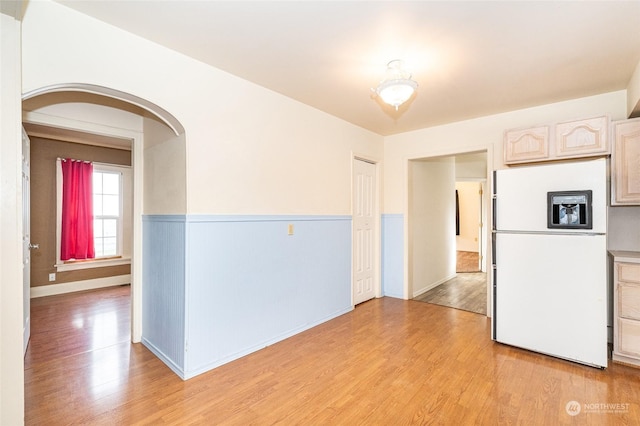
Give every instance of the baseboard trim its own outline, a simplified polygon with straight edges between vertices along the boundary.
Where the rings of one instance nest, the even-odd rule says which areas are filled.
[[[164,353],[148,340],[144,336],[141,340],[141,344],[143,345],[155,355],[163,362],[177,375],[183,380],[188,380],[182,368],[174,362],[171,358],[167,357]]]
[[[347,313],[352,311],[355,307],[351,306],[347,308],[342,309],[316,321],[293,329],[267,340],[242,350],[236,353],[228,355],[220,359],[201,365],[193,370],[187,369],[181,374],[177,373],[172,365],[167,364],[171,369],[183,378],[183,380],[187,380],[204,373],[253,353],[298,334],[329,321]]]
[[[455,272],[454,274],[448,277],[446,277],[436,282],[435,282],[413,294],[413,298],[415,298],[438,286],[456,277],[456,276]]]
[[[95,289],[113,286],[123,285],[131,283],[131,274],[130,274],[86,280],[35,287],[30,288],[30,297],[35,298],[68,293]]]

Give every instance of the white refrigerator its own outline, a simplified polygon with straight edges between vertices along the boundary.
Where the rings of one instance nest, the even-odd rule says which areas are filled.
[[[492,332],[494,340],[506,344],[600,368],[607,367],[607,251],[606,247],[607,211],[607,160],[603,158],[593,160],[518,167],[494,172],[493,197],[493,269],[492,273],[493,305]]]

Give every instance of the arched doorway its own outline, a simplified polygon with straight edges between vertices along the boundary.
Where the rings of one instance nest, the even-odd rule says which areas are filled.
[[[114,125],[108,122],[93,122],[85,117],[73,117],[73,108],[67,108],[72,104],[84,104],[110,111],[121,111],[121,115],[138,116],[143,120],[150,120],[156,123],[156,127],[162,127],[165,133],[169,133],[176,137],[184,138],[184,128],[176,118],[161,107],[134,95],[110,88],[95,85],[71,83],[44,87],[23,94],[23,121],[30,126],[36,126],[39,131],[65,137],[73,138],[75,134],[81,133],[86,138],[102,143],[110,143],[109,141],[129,141],[131,149],[131,164],[133,172],[133,214],[131,264],[131,301],[132,307],[131,336],[132,342],[140,342],[142,337],[142,223],[144,190],[143,183],[145,143],[153,143],[153,136],[145,138],[143,125],[139,130]],[[61,109],[67,109],[66,114],[43,114],[38,112],[45,108],[51,108],[56,105]]]

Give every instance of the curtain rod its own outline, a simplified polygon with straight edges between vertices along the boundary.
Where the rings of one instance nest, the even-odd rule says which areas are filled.
[[[70,159],[57,157],[56,160],[60,161],[64,161],[66,162],[68,160],[79,162],[89,163],[93,163],[93,162],[85,160]]]
[[[126,165],[111,163],[94,162],[90,161],[83,160],[71,159],[73,161],[81,161],[87,163],[91,163],[100,166],[109,166],[122,167],[126,167],[131,168],[131,166],[130,165]],[[67,159],[58,157],[55,159],[58,161],[67,161]]]

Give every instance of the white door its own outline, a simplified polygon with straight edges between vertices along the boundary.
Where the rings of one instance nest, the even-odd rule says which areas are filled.
[[[375,219],[376,193],[375,182],[376,166],[368,162],[355,159],[353,177],[353,300],[354,306],[375,297],[375,261],[374,257],[375,249]]]
[[[30,336],[30,250],[38,245],[31,246],[30,233],[30,141],[23,127],[22,132],[22,194],[23,200],[22,204],[23,212],[23,230],[22,234],[23,244],[23,351],[25,354],[27,348]]]

